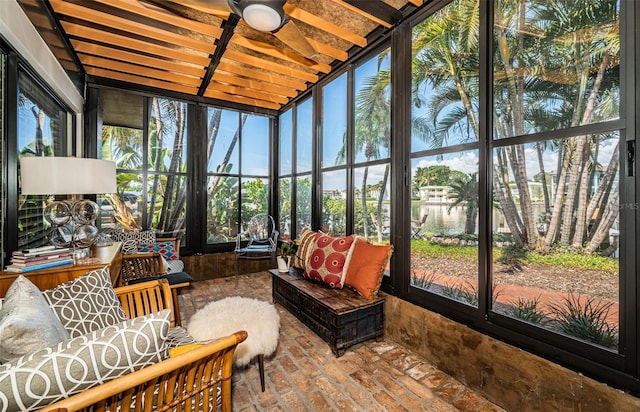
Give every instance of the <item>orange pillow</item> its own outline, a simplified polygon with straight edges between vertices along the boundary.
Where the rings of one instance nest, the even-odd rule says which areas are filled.
[[[386,268],[393,252],[393,246],[389,245],[375,245],[363,240],[358,240],[355,244],[344,282],[348,286],[354,289],[360,294],[366,298],[371,300],[376,298]]]

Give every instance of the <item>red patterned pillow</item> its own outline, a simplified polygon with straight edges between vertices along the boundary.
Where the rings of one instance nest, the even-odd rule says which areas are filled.
[[[354,243],[354,236],[349,236],[336,238],[320,232],[317,233],[313,242],[313,248],[306,263],[305,268],[304,277],[316,280],[320,280],[333,288],[343,288],[344,276],[343,270],[353,243]]]

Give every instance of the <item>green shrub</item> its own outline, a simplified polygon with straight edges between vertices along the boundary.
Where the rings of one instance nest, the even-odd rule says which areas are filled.
[[[563,304],[551,305],[551,311],[555,318],[555,322],[562,331],[567,334],[605,347],[615,347],[618,341],[617,332],[617,328],[607,322],[607,317],[612,306],[610,302],[597,301],[592,297],[588,297],[581,298],[581,296],[570,293],[564,299]]]
[[[527,322],[538,324],[543,324],[547,322],[547,317],[543,310],[539,308],[541,298],[539,295],[537,298],[531,299],[527,299],[520,297],[514,302],[512,301],[506,310],[507,315],[509,315],[515,318],[523,320]]]

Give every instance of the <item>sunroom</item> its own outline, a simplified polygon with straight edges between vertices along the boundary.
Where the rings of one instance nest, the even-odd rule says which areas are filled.
[[[640,88],[636,64],[640,48],[640,5],[631,0],[513,0],[495,1],[461,0],[291,0],[278,3],[278,27],[258,30],[243,16],[229,6],[226,1],[203,0],[155,1],[6,0],[0,3],[2,227],[2,268],[8,265],[12,252],[49,243],[50,226],[42,216],[47,196],[21,194],[19,160],[29,156],[74,156],[115,161],[117,170],[117,198],[129,207],[133,228],[180,239],[182,259],[196,282],[273,269],[273,260],[241,262],[238,269],[234,250],[238,236],[253,216],[263,212],[273,217],[280,241],[298,238],[305,227],[339,236],[355,235],[395,248],[380,289],[385,298],[385,336],[412,350],[505,410],[636,410],[640,404],[640,310],[638,276],[638,167],[635,161]],[[92,194],[102,211],[97,226],[102,230],[113,228],[114,199],[109,194]]]

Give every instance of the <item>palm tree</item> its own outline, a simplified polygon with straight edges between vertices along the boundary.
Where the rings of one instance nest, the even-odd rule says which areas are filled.
[[[474,234],[477,216],[479,207],[478,200],[478,186],[477,173],[473,173],[468,175],[456,175],[452,180],[450,184],[451,191],[449,196],[453,201],[448,208],[448,213],[455,207],[460,206],[464,208],[466,217],[464,234]]]

